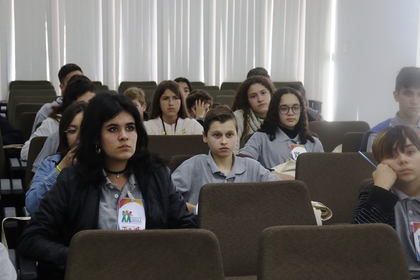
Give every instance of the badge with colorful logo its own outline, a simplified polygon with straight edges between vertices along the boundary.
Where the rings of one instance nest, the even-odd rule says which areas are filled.
[[[140,199],[122,198],[119,204],[118,221],[118,230],[144,230],[145,228],[146,221],[144,205],[144,200]]]
[[[413,225],[413,231],[415,247],[416,251],[417,261],[419,261],[420,263],[420,253],[419,255],[420,249],[420,222],[414,222]]]
[[[306,153],[307,151],[304,145],[296,144],[292,144],[291,147],[291,153],[292,159],[296,161],[298,156],[302,153]]]

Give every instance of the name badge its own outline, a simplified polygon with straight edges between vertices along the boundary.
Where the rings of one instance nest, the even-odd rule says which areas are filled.
[[[417,262],[418,260],[420,262],[420,227],[420,222],[414,222],[413,225],[413,231],[414,239],[415,249],[417,258]]]
[[[296,161],[298,156],[302,153],[306,153],[307,151],[304,145],[296,144],[292,144],[291,147],[291,153],[292,159]]]
[[[145,213],[144,200],[140,199],[122,198],[119,204],[118,221],[118,230],[144,230],[146,226],[146,218]]]

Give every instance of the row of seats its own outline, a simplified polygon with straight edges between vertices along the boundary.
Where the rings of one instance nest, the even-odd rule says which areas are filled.
[[[199,197],[198,230],[103,231],[82,231],[74,237],[70,245],[66,279],[114,279],[128,271],[127,279],[137,279],[139,274],[146,279],[164,279],[172,277],[176,279],[223,279],[231,277],[237,279],[298,279],[302,278],[325,279],[410,279],[404,255],[396,231],[387,225],[347,225],[317,226],[312,209],[308,190],[302,181],[280,181],[276,182],[207,184],[203,187]]]
[[[126,279],[137,279],[138,274],[147,279],[320,279],[411,279],[403,252],[397,233],[390,226],[381,224],[363,225],[350,225],[316,226],[308,192],[303,182],[295,181],[235,184],[231,183],[205,185],[200,192],[199,230],[154,230],[137,232],[129,231],[87,231],[78,233],[71,241],[66,274],[67,279],[115,279],[126,271],[130,271]]]

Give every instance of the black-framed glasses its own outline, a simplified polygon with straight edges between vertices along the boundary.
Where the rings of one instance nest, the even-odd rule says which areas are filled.
[[[278,107],[280,113],[284,115],[288,115],[290,108],[294,114],[300,114],[300,113],[302,110],[302,106],[298,105],[294,105],[290,107],[286,105],[282,105]]]

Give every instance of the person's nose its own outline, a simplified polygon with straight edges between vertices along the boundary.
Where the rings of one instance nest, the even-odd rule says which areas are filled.
[[[399,162],[402,166],[403,165],[407,163],[407,156],[405,154],[401,153],[399,156]]]
[[[126,130],[124,129],[123,129],[120,134],[120,140],[126,140],[128,139],[128,135]]]

